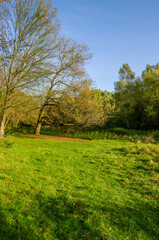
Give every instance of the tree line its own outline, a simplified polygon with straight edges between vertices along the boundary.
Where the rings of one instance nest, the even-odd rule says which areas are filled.
[[[120,68],[119,73],[119,80],[115,84],[115,90],[114,97],[116,104],[115,111],[114,124],[125,128],[142,129],[146,130],[151,129],[159,129],[159,63],[153,66],[147,65],[145,70],[143,70],[141,77],[135,77],[135,73],[133,72],[128,64],[123,64],[122,68]]]
[[[92,80],[89,76],[85,69],[85,65],[92,57],[89,47],[83,43],[79,43],[71,39],[66,39],[61,33],[60,25],[57,13],[57,9],[52,6],[48,0],[12,0],[12,1],[0,1],[0,137],[2,137],[5,128],[10,124],[16,127],[21,124],[32,125],[35,127],[35,134],[40,134],[42,124],[47,125],[74,125],[80,128],[96,126],[102,127],[107,126],[117,126],[129,128],[144,129],[158,129],[159,125],[159,110],[158,106],[159,88],[158,78],[159,74],[159,65],[153,66],[148,65],[143,73],[141,78],[136,78],[128,64],[124,64],[119,72],[119,80],[115,84],[115,89],[113,93],[93,88]]]

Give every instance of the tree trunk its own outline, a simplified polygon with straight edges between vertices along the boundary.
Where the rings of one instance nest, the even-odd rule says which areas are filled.
[[[7,121],[5,117],[5,122],[4,129],[5,129],[11,117],[10,115],[7,119]]]
[[[128,120],[126,120],[126,125],[128,130],[130,125]]]
[[[22,118],[23,114],[21,114],[16,123],[15,125],[16,129],[19,123],[21,118]]]
[[[40,133],[42,125],[42,120],[43,114],[44,112],[42,107],[41,110],[40,110],[38,119],[36,127],[35,132],[36,135],[40,135]]]
[[[0,138],[2,138],[4,134],[5,124],[5,114],[3,114],[2,119],[0,125]]]

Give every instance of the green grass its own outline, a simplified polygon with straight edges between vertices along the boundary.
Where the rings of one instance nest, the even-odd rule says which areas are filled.
[[[113,140],[96,140],[78,143],[76,142],[54,142],[50,140],[24,138],[26,139],[8,138],[0,141],[0,157],[1,161],[0,170],[0,239],[7,240],[48,240],[57,239],[64,240],[85,239],[122,240],[131,239],[138,240],[159,239],[159,209],[158,205],[159,197],[159,144],[134,143],[129,141]]]

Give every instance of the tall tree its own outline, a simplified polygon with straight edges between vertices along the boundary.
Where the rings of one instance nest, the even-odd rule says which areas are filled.
[[[132,111],[132,102],[130,98],[132,86],[135,79],[135,73],[133,72],[128,64],[123,64],[119,71],[119,82],[118,80],[115,84],[115,91],[116,109],[117,115],[120,120],[121,124],[123,123],[123,127],[124,126],[128,128],[130,127],[130,123],[131,119],[130,118],[130,114]]]
[[[2,2],[0,5],[0,83],[2,95],[1,101],[0,122],[0,137],[2,137],[5,124],[5,119],[7,112],[12,106],[13,102],[16,103],[16,98],[12,98],[17,90],[26,91],[38,85],[43,80],[45,80],[49,73],[49,61],[54,55],[54,51],[56,47],[56,37],[58,30],[58,23],[56,15],[56,9],[52,8],[47,0],[13,0],[9,2]]]
[[[148,128],[152,128],[159,129],[159,64],[157,64],[154,66],[147,65],[145,71],[143,71],[142,75],[144,86],[144,94],[146,106],[145,107],[145,111],[147,115],[146,122]]]
[[[118,73],[119,73],[119,81],[115,82],[115,92],[118,92],[124,90],[128,84],[134,81],[135,77],[135,73],[133,72],[132,71],[129,65],[127,64],[123,64],[123,65],[120,69]]]
[[[69,92],[68,91],[73,89],[78,88],[78,84],[88,78],[87,74],[84,68],[85,64],[92,56],[92,55],[89,51],[89,47],[84,44],[83,43],[79,44],[74,41],[70,39],[59,38],[59,42],[58,46],[56,49],[56,57],[54,57],[51,68],[52,72],[51,76],[48,77],[48,85],[44,94],[43,95],[43,100],[41,103],[39,114],[35,131],[35,134],[40,134],[43,119],[45,116],[45,109],[49,106],[53,106],[58,104],[58,103],[57,99],[62,96],[60,95],[64,95]]]

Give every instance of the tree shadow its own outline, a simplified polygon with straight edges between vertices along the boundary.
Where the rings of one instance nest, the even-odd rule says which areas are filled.
[[[113,203],[110,205],[99,202],[94,201],[93,205],[89,205],[88,202],[81,201],[77,199],[67,197],[67,196],[62,194],[55,198],[50,197],[46,201],[42,196],[38,195],[37,198],[39,202],[39,208],[43,211],[41,213],[44,217],[41,221],[41,226],[44,225],[44,221],[51,222],[52,228],[50,234],[54,236],[56,240],[57,239],[93,239],[105,240],[110,238],[102,232],[101,225],[101,219],[99,215],[108,216],[111,227],[117,229],[118,233],[125,234],[131,238],[129,239],[137,239],[139,233],[149,236],[149,239],[159,239],[159,229],[156,227],[159,226],[159,209],[155,208],[147,199],[141,200],[135,199],[132,203],[132,207],[129,202],[128,206],[120,207]],[[95,212],[100,214],[98,215],[94,214]],[[130,237],[129,233],[133,235]]]
[[[8,222],[4,213],[1,208],[0,211],[0,240],[14,240],[31,239],[27,237],[28,233],[21,225],[16,217],[14,220],[14,225],[9,224],[9,222]]]
[[[34,198],[36,205],[36,209],[26,215],[26,218],[30,217],[28,222],[24,223],[20,222],[15,218],[15,225],[10,225],[6,219],[4,211],[0,210],[0,240],[40,240],[47,239],[74,240],[83,239],[98,240],[119,239],[108,236],[101,228],[101,221],[109,224],[106,228],[110,226],[121,236],[126,240],[128,235],[130,239],[138,239],[138,234],[143,233],[147,238],[145,239],[159,239],[159,229],[156,228],[159,226],[159,209],[155,208],[152,203],[146,199],[142,200],[135,199],[130,202],[125,206],[121,206],[112,201],[111,204],[106,201],[95,201],[89,205],[88,199],[84,200],[80,200],[77,198],[69,196],[65,192],[59,191],[57,196],[44,196],[40,194],[35,195]],[[102,216],[107,216],[106,222]],[[36,236],[35,232],[39,233]]]
[[[40,213],[45,217],[38,223],[43,227],[47,221],[51,223],[50,236],[54,236],[55,239],[67,240],[72,239],[91,239],[108,240],[107,236],[103,236],[100,230],[98,219],[94,219],[94,223],[88,221],[91,216],[91,210],[89,205],[77,199],[70,198],[63,194],[61,194],[57,197],[50,197],[46,199],[41,196],[42,195],[37,195],[36,198],[38,200],[39,208],[42,212]]]
[[[132,234],[132,238],[129,239],[138,239],[138,235],[142,232],[150,238],[147,239],[159,239],[159,227],[158,229],[159,223],[159,207],[158,209],[147,201],[143,201],[135,200],[132,202],[132,206],[119,207],[114,205],[110,207],[104,207],[102,208],[105,213],[109,212],[110,213],[111,213],[110,223],[111,223],[113,229],[113,225],[114,226],[121,230],[124,234],[126,232]],[[136,235],[136,238],[133,237]]]

